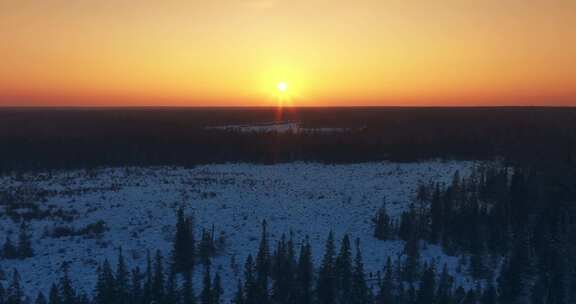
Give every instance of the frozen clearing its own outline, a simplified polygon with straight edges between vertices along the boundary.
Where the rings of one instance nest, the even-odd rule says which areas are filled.
[[[31,221],[35,257],[24,260],[0,260],[0,264],[5,272],[17,267],[29,294],[34,295],[39,290],[47,291],[51,283],[60,277],[62,266],[67,263],[76,286],[90,292],[94,289],[96,265],[107,257],[115,266],[118,247],[122,246],[127,263],[144,267],[146,251],[160,249],[166,258],[170,252],[177,208],[182,205],[188,214],[194,213],[197,238],[201,228],[215,228],[217,237],[222,230],[226,237],[226,249],[224,254],[214,259],[214,270],[220,269],[227,299],[235,289],[237,276],[229,267],[233,255],[240,266],[240,275],[245,256],[257,251],[261,220],[266,219],[269,224],[271,244],[283,234],[293,230],[297,242],[309,235],[315,260],[321,259],[325,239],[330,230],[334,230],[337,241],[347,232],[353,238],[361,238],[366,273],[380,271],[389,255],[395,258],[402,253],[403,241],[379,241],[372,237],[372,217],[385,200],[389,214],[396,216],[407,208],[419,183],[431,181],[449,181],[458,169],[463,176],[476,164],[469,162],[425,162],[404,164],[384,162],[340,165],[297,163],[274,165],[232,164],[198,166],[190,169],[178,168],[137,168],[103,169],[91,172],[81,171],[62,172],[36,181],[18,181],[14,178],[0,179],[0,191],[25,187],[30,189],[51,191],[45,202],[37,202],[42,208],[55,207],[77,213],[69,223],[56,218]],[[45,232],[59,225],[81,228],[99,220],[105,221],[109,229],[100,239],[91,239],[80,236],[56,238],[45,236]],[[423,253],[425,260],[435,260],[439,266],[447,263],[454,274],[457,258],[445,256],[437,246],[427,246]],[[3,244],[6,235],[11,234],[13,241],[17,240],[18,224],[3,215],[0,219],[0,240]],[[457,279],[463,284],[467,279],[461,275]],[[194,282],[200,283],[200,270]]]

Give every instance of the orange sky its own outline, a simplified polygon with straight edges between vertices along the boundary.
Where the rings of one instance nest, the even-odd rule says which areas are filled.
[[[0,0],[0,105],[72,105],[81,106],[106,105],[267,106],[277,104],[279,98],[297,106],[372,105],[576,105],[576,0],[453,0],[421,1],[391,0],[205,0],[97,0]],[[289,84],[286,93],[279,93],[275,87],[281,80]]]

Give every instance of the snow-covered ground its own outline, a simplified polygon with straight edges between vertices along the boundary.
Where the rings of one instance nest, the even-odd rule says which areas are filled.
[[[39,289],[46,292],[52,282],[59,278],[63,264],[68,265],[76,286],[88,292],[92,291],[95,283],[95,265],[107,257],[115,265],[118,247],[122,246],[128,264],[144,266],[146,251],[159,249],[168,257],[174,230],[176,208],[183,206],[188,214],[195,214],[196,231],[214,226],[217,236],[221,230],[225,234],[227,243],[225,253],[214,260],[215,269],[220,269],[226,293],[229,297],[235,288],[237,278],[230,268],[230,262],[233,256],[241,268],[247,254],[256,252],[260,233],[260,223],[264,219],[268,220],[271,242],[292,230],[297,241],[308,235],[312,243],[315,261],[321,260],[323,244],[330,230],[334,230],[337,241],[347,232],[353,238],[360,238],[367,272],[375,272],[382,269],[388,256],[395,258],[402,253],[403,241],[380,241],[373,238],[371,218],[386,200],[388,213],[395,216],[405,209],[414,197],[416,188],[420,182],[437,181],[449,181],[457,169],[464,176],[475,164],[471,162],[428,162],[404,164],[383,162],[341,165],[298,163],[273,165],[232,164],[198,166],[194,168],[138,168],[104,169],[89,172],[83,171],[61,172],[38,181],[18,181],[14,178],[0,178],[0,186],[3,190],[20,187],[51,191],[46,202],[38,202],[43,208],[60,208],[74,214],[71,223],[57,218],[31,221],[35,257],[23,260],[0,260],[0,264],[5,271],[17,267],[29,292],[34,295]],[[106,221],[109,230],[99,239],[90,239],[79,236],[56,238],[45,236],[46,232],[59,225],[80,228],[100,220]],[[451,272],[455,271],[458,258],[445,256],[437,246],[427,246],[423,253],[425,259],[436,261],[438,266],[448,262]],[[6,234],[11,233],[13,240],[17,240],[18,224],[3,215],[0,219],[0,242],[4,241]]]

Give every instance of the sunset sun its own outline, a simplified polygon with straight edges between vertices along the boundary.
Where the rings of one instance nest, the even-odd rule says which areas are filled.
[[[277,85],[277,87],[278,91],[282,92],[286,92],[288,88],[288,85],[284,82],[279,82]]]

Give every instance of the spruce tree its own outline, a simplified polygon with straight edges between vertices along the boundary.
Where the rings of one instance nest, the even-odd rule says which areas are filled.
[[[311,304],[313,301],[313,267],[311,247],[307,238],[304,244],[302,244],[299,258],[296,278],[297,282],[296,293],[297,291],[296,303],[305,304]]]
[[[153,275],[152,262],[151,255],[149,251],[147,251],[146,264],[146,268],[145,279],[143,289],[142,303],[148,303],[152,302],[153,298],[152,297],[153,279]]]
[[[1,282],[0,285],[0,304],[5,304],[7,299],[5,298],[7,297],[6,292]]]
[[[161,253],[158,249],[156,256],[154,266],[154,274],[152,280],[152,284],[151,297],[154,302],[160,303],[164,300],[165,294],[165,277],[163,267],[163,258]]]
[[[61,297],[61,303],[64,304],[75,304],[76,302],[76,293],[71,283],[68,272],[68,267],[64,267],[64,272],[59,284],[59,293]]]
[[[52,284],[50,289],[49,296],[49,303],[52,304],[62,304],[62,299],[61,301],[60,293],[56,284]],[[95,301],[97,303],[103,303],[105,302]]]
[[[205,267],[209,265],[211,261],[211,258],[214,252],[213,236],[208,230],[204,229],[203,230],[198,250],[198,255],[200,260]]]
[[[384,273],[384,277],[380,286],[380,291],[376,301],[377,304],[394,304],[394,288],[395,284],[394,283],[393,268],[390,256],[387,258],[386,267]]]
[[[34,303],[37,304],[48,304],[46,298],[42,292],[39,292]],[[0,303],[4,303],[1,301],[0,299]]]
[[[194,265],[195,245],[193,226],[193,218],[185,218],[183,209],[179,208],[177,215],[176,231],[173,244],[172,255],[174,272],[180,273],[192,270]]]
[[[252,256],[248,255],[245,263],[244,278],[244,299],[245,304],[259,304],[257,297],[257,292],[256,279],[254,273],[254,265]]]
[[[192,278],[193,276],[191,271],[185,271],[183,277],[184,275],[184,280],[181,293],[181,297],[183,301],[183,304],[194,304],[196,303],[194,291]]]
[[[433,265],[429,265],[431,266],[427,266],[421,278],[417,295],[417,304],[426,304],[434,302],[435,300],[436,285],[435,278],[435,270]]]
[[[139,267],[137,267],[132,270],[131,275],[131,280],[129,296],[129,303],[134,304],[140,303],[143,302],[142,278],[142,275]]]
[[[328,238],[326,242],[324,255],[321,266],[319,270],[318,278],[317,283],[317,295],[319,304],[331,304],[335,303],[336,299],[335,265],[335,252],[334,237],[333,232],[330,232]]]
[[[221,278],[219,272],[217,272],[214,278],[212,286],[211,295],[212,300],[211,301],[212,304],[221,304],[222,302],[221,298],[224,292],[222,287]]]
[[[349,303],[354,304],[368,304],[372,302],[371,292],[367,285],[365,277],[364,268],[362,259],[362,255],[360,247],[360,242],[358,238],[356,241],[356,255],[354,261],[354,267],[352,275],[352,285],[351,291],[352,295]]]
[[[15,269],[14,269],[11,281],[7,291],[7,304],[19,304],[23,303],[23,299],[24,295],[22,289],[20,276],[17,270]]]
[[[21,222],[18,241],[17,254],[20,259],[23,259],[31,257],[34,255],[32,247],[29,233],[27,224],[23,221]]]
[[[128,275],[129,277],[128,271],[126,267],[121,247],[118,252],[118,256],[117,263],[115,279],[116,296],[115,297],[116,303],[121,304],[127,304],[129,300],[129,296],[128,291],[129,293]]]
[[[447,266],[445,263],[439,278],[438,286],[436,294],[436,298],[437,304],[450,304],[452,299],[452,290],[453,280],[452,276],[448,273]]]
[[[200,304],[213,304],[212,299],[213,299],[212,288],[211,284],[212,284],[210,271],[210,267],[208,264],[205,268],[203,282],[203,288],[200,295]]]
[[[164,298],[163,303],[168,304],[175,304],[179,303],[179,298],[178,287],[176,281],[176,273],[171,269],[168,274],[167,276],[166,287],[166,292]]]
[[[264,304],[268,303],[269,299],[268,286],[268,277],[270,274],[270,252],[268,240],[267,225],[266,219],[262,221],[262,229],[259,247],[255,262],[256,280],[256,296],[259,304]]]
[[[493,283],[490,280],[487,285],[485,289],[483,291],[480,301],[481,304],[496,304],[497,302],[497,297],[496,290]],[[536,303],[538,302],[533,302]]]
[[[392,229],[391,220],[386,211],[385,205],[378,210],[377,214],[373,220],[374,224],[374,237],[380,240],[388,240],[392,238]]]
[[[2,256],[6,259],[14,259],[18,257],[18,253],[16,248],[13,244],[10,235],[7,235],[3,246],[2,252]]]
[[[340,303],[350,303],[352,300],[352,257],[350,241],[347,233],[342,239],[340,251],[335,261],[335,276],[336,280],[337,300]]]
[[[236,292],[232,301],[232,304],[243,304],[245,303],[243,289],[243,285],[241,281],[242,280],[238,280]]]

